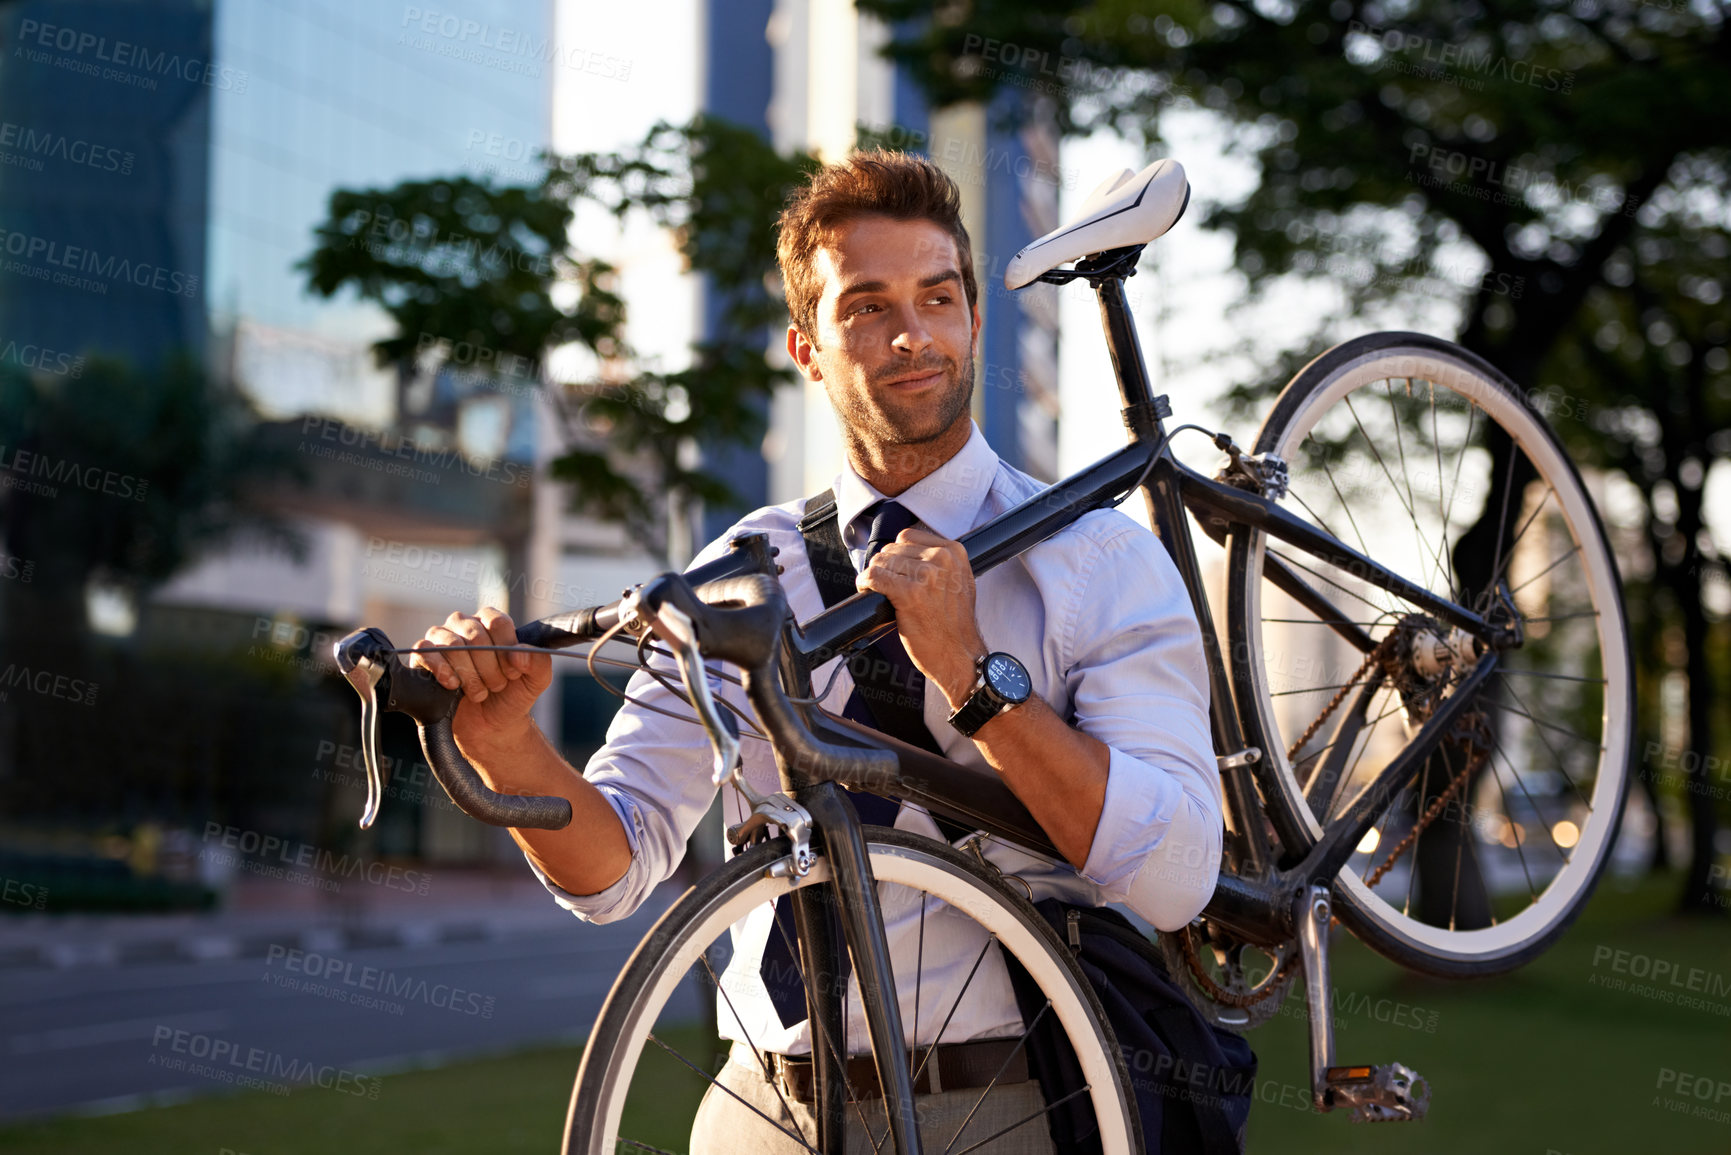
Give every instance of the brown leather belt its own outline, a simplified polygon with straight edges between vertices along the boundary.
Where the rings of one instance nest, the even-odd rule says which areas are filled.
[[[992,1084],[1007,1085],[1025,1082],[1030,1078],[1025,1049],[1019,1048],[1017,1039],[997,1039],[938,1045],[927,1061],[931,1048],[915,1048],[913,1066],[921,1072],[912,1085],[916,1094],[982,1088]],[[814,1103],[814,1076],[811,1058],[767,1053],[763,1055],[770,1070],[766,1072],[788,1097],[807,1104]],[[873,1056],[863,1055],[847,1060],[847,1076],[852,1098],[859,1100],[882,1098]]]

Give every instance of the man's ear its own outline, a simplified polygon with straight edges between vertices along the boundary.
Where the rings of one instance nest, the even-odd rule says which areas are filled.
[[[982,317],[978,303],[976,301],[972,308],[971,343],[977,351],[982,324]]]
[[[786,349],[789,356],[804,377],[811,381],[816,382],[821,380],[821,370],[815,360],[816,346],[795,326],[790,324],[787,330],[786,341]]]

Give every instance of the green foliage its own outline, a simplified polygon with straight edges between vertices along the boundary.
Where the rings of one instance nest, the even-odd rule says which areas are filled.
[[[610,463],[621,453],[652,458],[663,487],[720,507],[737,502],[726,484],[693,466],[683,446],[693,440],[712,445],[753,444],[763,433],[762,403],[792,372],[772,366],[764,354],[772,328],[785,323],[785,306],[770,281],[775,271],[775,219],[790,188],[817,166],[804,152],[783,157],[751,130],[701,116],[683,126],[658,122],[635,148],[612,154],[581,154],[557,159],[550,167],[546,186],[557,195],[586,195],[622,218],[640,212],[673,232],[688,269],[703,276],[718,303],[712,335],[693,343],[690,367],[668,373],[640,369],[624,381],[602,381],[577,390],[583,423],[607,437],[606,449],[575,448],[553,463],[553,476],[573,483],[580,503],[631,526],[648,524],[654,515],[652,498],[613,470]]]
[[[1682,157],[1723,147],[1717,112],[1731,99],[1721,8],[1600,2],[1303,0],[1257,3],[980,1],[923,21],[913,0],[860,0],[861,8],[902,23],[888,52],[909,66],[938,103],[985,96],[1025,79],[1058,77],[1060,124],[1081,131],[1108,127],[1156,145],[1165,111],[1208,107],[1222,114],[1235,151],[1254,160],[1262,177],[1245,201],[1211,206],[1205,224],[1233,233],[1236,265],[1256,291],[1288,272],[1347,284],[1354,316],[1403,286],[1458,297],[1467,307],[1461,340],[1522,377],[1539,368],[1612,252],[1637,229],[1637,215]],[[1474,268],[1473,248],[1489,263],[1482,277]]]
[[[1612,0],[971,0],[930,11],[914,0],[857,0],[896,29],[886,53],[905,64],[938,104],[1056,84],[1058,124],[1070,131],[1110,129],[1158,148],[1164,116],[1176,109],[1214,110],[1230,149],[1258,169],[1256,186],[1239,202],[1198,200],[1205,226],[1230,232],[1247,302],[1294,278],[1343,290],[1346,305],[1297,348],[1274,350],[1242,342],[1264,369],[1229,395],[1238,416],[1250,416],[1314,353],[1365,327],[1410,327],[1396,318],[1439,299],[1460,310],[1457,339],[1517,381],[1580,460],[1624,474],[1643,496],[1648,553],[1624,559],[1647,679],[1677,662],[1656,655],[1689,649],[1690,745],[1704,753],[1723,749],[1710,731],[1719,708],[1703,652],[1722,623],[1705,614],[1702,583],[1726,572],[1703,527],[1701,478],[1731,453],[1731,398],[1723,304],[1731,230],[1723,111],[1731,102],[1731,47],[1723,2]],[[1699,902],[1714,850],[1708,796],[1693,787],[1695,857],[1689,902]],[[1658,643],[1667,630],[1685,639],[1679,648]]]
[[[196,363],[178,358],[151,372],[98,358],[77,377],[0,373],[0,440],[13,471],[43,488],[12,487],[6,498],[6,536],[10,552],[35,564],[32,588],[79,600],[90,578],[141,590],[161,583],[195,557],[199,550],[247,528],[264,529],[280,542],[290,541],[279,528],[243,507],[247,487],[285,475],[289,463],[263,449],[256,436],[256,413],[239,395],[214,387]]]
[[[763,434],[762,403],[790,374],[770,366],[764,355],[768,332],[786,314],[767,280],[774,271],[774,220],[788,187],[815,164],[803,153],[784,158],[750,130],[701,117],[685,126],[657,123],[640,144],[620,152],[547,157],[545,177],[532,187],[500,187],[466,178],[405,182],[388,189],[336,192],[313,254],[303,264],[314,290],[328,297],[346,289],[382,307],[396,323],[396,333],[374,346],[379,359],[404,374],[432,369],[462,341],[540,366],[560,347],[581,346],[600,362],[593,379],[546,382],[569,448],[552,463],[552,476],[571,485],[575,508],[622,523],[651,553],[664,553],[667,496],[725,506],[737,500],[728,486],[696,465],[692,446],[750,445]],[[690,367],[664,373],[638,357],[625,340],[626,307],[611,287],[611,266],[572,252],[570,234],[576,202],[587,199],[623,218],[639,211],[674,232],[688,268],[704,276],[720,305],[712,335],[694,344]]]
[[[548,186],[498,188],[466,177],[404,182],[388,189],[335,190],[314,251],[301,263],[313,291],[329,298],[345,288],[379,305],[395,320],[398,332],[374,345],[381,365],[410,365],[425,335],[451,343],[466,342],[535,360],[551,348],[576,341],[602,356],[616,356],[624,304],[604,286],[610,267],[603,262],[578,260],[570,254],[568,236],[573,214],[568,198],[556,197]],[[553,301],[552,286],[573,283],[579,292],[575,306],[562,308]]]

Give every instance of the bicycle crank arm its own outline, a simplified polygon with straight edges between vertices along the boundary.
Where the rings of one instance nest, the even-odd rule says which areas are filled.
[[[1428,1110],[1430,1095],[1429,1083],[1403,1064],[1335,1066],[1333,1052],[1332,989],[1329,977],[1328,936],[1332,918],[1330,898],[1325,887],[1311,886],[1300,894],[1295,907],[1309,1018],[1313,1104],[1318,1111],[1351,1108],[1353,1122],[1384,1122],[1422,1119]]]

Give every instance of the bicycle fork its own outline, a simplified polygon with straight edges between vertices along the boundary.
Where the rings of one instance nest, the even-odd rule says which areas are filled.
[[[1415,1120],[1425,1117],[1431,1095],[1427,1081],[1400,1062],[1368,1066],[1335,1066],[1333,1050],[1332,989],[1329,974],[1328,951],[1332,912],[1328,889],[1315,884],[1299,892],[1294,913],[1304,973],[1310,1033],[1311,1085],[1313,1104],[1318,1111],[1351,1108],[1354,1122]]]
[[[830,862],[838,909],[852,957],[888,1124],[892,1150],[901,1155],[921,1155],[911,1071],[894,1057],[902,1052],[905,1037],[877,891],[857,813],[835,784],[826,782],[800,792],[799,800],[824,836],[824,851]],[[834,1002],[827,993],[839,989],[829,981],[812,988],[823,992],[821,1007],[813,1007],[813,1025],[813,1065],[821,1072],[829,1070],[830,1078],[820,1074],[818,1100],[826,1120],[819,1133],[825,1155],[838,1155],[843,1149],[844,1122],[838,1117],[845,1092],[845,1054],[835,1057],[817,1036],[822,1030],[832,1042],[840,1042],[840,1015],[828,1013]],[[828,966],[838,971],[840,959],[828,959]]]

